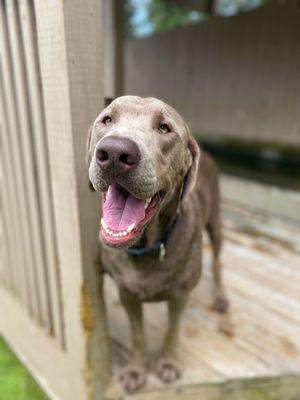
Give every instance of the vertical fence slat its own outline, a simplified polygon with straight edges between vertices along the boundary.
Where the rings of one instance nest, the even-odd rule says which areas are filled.
[[[36,283],[35,287],[38,292],[40,318],[40,322],[48,328],[51,320],[48,297],[48,290],[45,266],[45,260],[43,252],[43,241],[41,227],[40,212],[37,193],[33,147],[30,122],[29,118],[28,97],[26,82],[27,77],[25,73],[23,55],[23,51],[18,23],[18,19],[15,0],[5,0],[9,37],[13,62],[12,66],[15,83],[16,93],[16,100],[20,126],[22,151],[24,158],[24,173],[27,191],[28,204],[28,212],[30,217],[33,251],[35,262]]]
[[[0,279],[6,287],[6,288],[11,290],[15,296],[15,290],[12,271],[12,265],[11,250],[9,246],[8,231],[5,226],[5,214],[6,210],[5,203],[3,199],[3,194],[5,189],[4,185],[3,162],[3,147],[4,146],[0,145]],[[3,123],[4,122],[0,121],[0,138],[3,133]],[[0,114],[1,112],[1,105],[0,107]]]
[[[0,2],[0,44],[1,66],[1,86],[3,117],[4,115],[4,103],[7,111],[7,119],[2,138],[2,143],[6,160],[4,165],[10,165],[10,171],[12,175],[9,185],[13,185],[11,200],[14,210],[16,210],[18,226],[13,229],[16,233],[15,240],[20,251],[14,253],[14,263],[12,271],[15,276],[14,281],[18,286],[19,293],[23,306],[32,314],[35,310],[34,306],[37,302],[34,303],[34,292],[30,296],[25,272],[25,268],[29,271],[32,264],[32,259],[31,248],[29,240],[29,221],[27,218],[27,212],[24,204],[25,194],[25,188],[20,166],[21,159],[21,150],[18,142],[17,133],[18,131],[14,100],[14,93],[9,53],[7,45],[8,44],[7,37],[3,2]],[[19,268],[19,274],[16,273]]]
[[[9,279],[7,269],[10,264],[9,259],[6,242],[5,239],[4,235],[3,220],[2,210],[0,208],[0,282],[5,286],[10,289],[11,289],[11,280]],[[0,184],[0,190],[1,188],[1,182]]]
[[[12,220],[10,210],[8,197],[4,186],[4,182],[1,182],[0,190],[1,189],[0,195],[1,209],[0,215],[1,221],[1,231],[0,236],[2,252],[3,257],[0,272],[4,279],[7,288],[9,288],[14,295],[14,296],[18,297],[19,293],[18,287],[20,283],[16,268],[15,267],[13,258],[16,250],[12,244],[14,243],[14,233],[12,229]],[[0,168],[3,164],[3,160],[0,161]]]
[[[123,30],[124,26],[123,19],[123,2],[118,0],[103,0],[103,13],[102,17],[103,35],[102,42],[103,40],[103,91],[106,98],[115,98],[123,94]]]
[[[58,264],[54,231],[51,184],[49,166],[46,137],[42,93],[39,85],[40,81],[36,47],[33,28],[33,8],[29,0],[18,0],[20,21],[23,43],[25,60],[31,113],[32,131],[34,139],[37,168],[37,174],[39,186],[39,193],[41,204],[42,228],[43,227],[46,262],[48,274],[48,281],[50,292],[50,302],[53,325],[53,334],[58,337],[62,345],[64,340],[63,336],[62,323],[61,290],[58,271]]]
[[[17,211],[18,227],[16,228],[21,237],[21,245],[22,251],[16,252],[14,260],[14,268],[20,267],[18,282],[20,286],[19,292],[22,304],[29,311],[30,315],[38,317],[38,303],[34,287],[30,288],[28,282],[33,276],[33,259],[32,248],[30,240],[30,222],[26,206],[26,193],[25,184],[22,172],[22,150],[19,141],[18,133],[19,133],[18,121],[15,103],[14,89],[14,85],[8,41],[4,2],[0,1],[0,43],[1,65],[2,100],[3,116],[4,114],[4,105],[5,105],[7,117],[6,125],[4,130],[2,140],[5,151],[6,159],[5,164],[10,165],[13,177],[12,182],[14,185],[14,190],[12,200],[14,207]],[[17,234],[16,240],[19,239]]]
[[[12,203],[8,198],[8,189],[7,181],[12,177],[8,175],[5,166],[6,152],[7,150],[4,141],[5,128],[4,111],[2,98],[1,73],[1,64],[0,67],[0,118],[1,116],[0,125],[0,139],[1,137],[0,146],[0,204],[1,230],[0,235],[2,255],[2,263],[0,268],[7,287],[10,289],[15,296],[20,295],[18,292],[18,282],[16,282],[18,278],[16,268],[13,262],[13,256],[15,251],[20,251],[17,240],[13,241],[14,237],[14,229],[16,220],[13,215]],[[16,245],[14,250],[12,246],[13,242]]]
[[[7,241],[5,236],[4,229],[3,224],[4,226],[3,217],[3,212],[4,211],[0,210],[0,283],[7,288],[7,289],[12,290],[12,281],[10,276],[9,275],[9,269],[11,264],[10,262],[8,250]],[[0,187],[1,189],[1,185],[0,183]]]

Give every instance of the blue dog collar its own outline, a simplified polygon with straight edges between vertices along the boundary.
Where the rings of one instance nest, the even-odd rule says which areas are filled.
[[[159,256],[159,260],[161,263],[164,259],[165,255],[165,247],[174,229],[179,217],[179,213],[177,212],[171,224],[167,230],[164,237],[163,238],[156,241],[152,246],[136,247],[131,247],[127,249],[127,253],[130,255],[135,256],[150,256],[156,254],[160,255]]]

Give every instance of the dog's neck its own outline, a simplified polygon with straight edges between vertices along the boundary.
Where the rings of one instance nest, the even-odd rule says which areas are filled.
[[[180,185],[175,191],[173,196],[163,208],[151,222],[145,230],[142,236],[138,242],[134,247],[140,247],[151,246],[159,240],[165,237],[168,230],[171,226],[174,220],[177,216],[179,206],[181,197],[182,188]]]

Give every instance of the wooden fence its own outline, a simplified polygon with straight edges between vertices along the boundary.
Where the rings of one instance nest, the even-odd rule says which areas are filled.
[[[1,172],[1,208],[0,243],[1,247],[0,292],[0,331],[53,398],[69,399],[102,398],[103,388],[109,376],[108,351],[101,278],[99,273],[97,232],[98,228],[98,197],[89,191],[85,163],[85,145],[87,128],[103,107],[102,68],[101,62],[102,48],[101,16],[103,3],[96,0],[64,2],[57,0],[7,0],[1,2],[0,38],[1,70],[0,82]]]
[[[129,40],[124,53],[125,89],[126,93],[159,97],[173,105],[187,120],[194,133],[210,139],[223,140],[227,138],[243,141],[251,141],[300,147],[300,117],[298,112],[300,100],[300,53],[298,49],[300,37],[300,8],[297,0],[281,1],[274,0],[264,7],[229,18],[214,18],[204,23],[180,28],[144,39]]]

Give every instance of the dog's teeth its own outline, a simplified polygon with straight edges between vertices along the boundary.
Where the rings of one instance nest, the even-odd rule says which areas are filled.
[[[132,231],[135,226],[134,222],[131,226],[130,224],[129,228],[125,231],[121,231],[117,232],[110,229],[109,228],[106,222],[105,222],[102,217],[101,222],[101,224],[106,232],[111,236],[114,237],[123,237],[125,236]]]
[[[108,190],[106,194],[106,195],[110,195],[108,194],[110,193],[112,189],[112,185],[109,185]]]
[[[134,229],[135,225],[133,222],[127,229],[127,233],[129,233]]]
[[[105,230],[109,227],[107,225],[103,218],[102,217],[101,220],[101,224]]]
[[[148,209],[147,208],[149,205],[152,199],[153,198],[150,198],[146,200],[144,205],[144,209]]]

